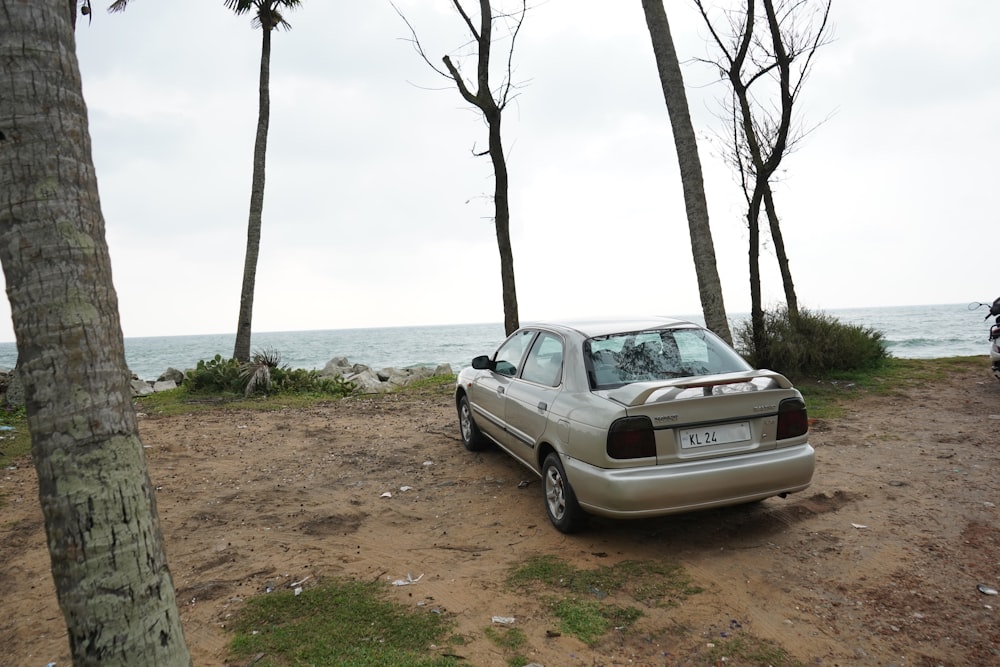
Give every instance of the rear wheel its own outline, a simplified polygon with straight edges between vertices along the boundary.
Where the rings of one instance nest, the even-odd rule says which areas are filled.
[[[459,423],[462,442],[465,448],[470,451],[479,451],[485,448],[487,444],[485,438],[480,431],[475,423],[467,396],[463,394],[459,399],[458,408]]]
[[[576,500],[575,494],[566,477],[564,469],[557,453],[552,452],[545,459],[542,469],[544,484],[545,504],[547,513],[552,524],[560,531],[564,533],[575,533],[585,526],[586,516]]]

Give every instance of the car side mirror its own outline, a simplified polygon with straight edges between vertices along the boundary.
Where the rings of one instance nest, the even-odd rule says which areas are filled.
[[[472,361],[472,368],[478,370],[493,370],[492,360],[486,355],[481,355],[476,357]]]

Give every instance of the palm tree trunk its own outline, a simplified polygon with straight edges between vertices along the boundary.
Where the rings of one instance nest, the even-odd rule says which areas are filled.
[[[184,640],[155,502],[132,404],[117,303],[98,192],[73,31],[76,3],[63,0],[0,0],[0,14],[6,21],[0,33],[0,62],[4,62],[4,91],[0,98],[0,256],[4,268],[25,393],[28,423],[57,596],[66,622],[74,665],[192,665]]]
[[[641,0],[655,55],[657,67],[672,129],[681,176],[693,256],[704,317],[707,327],[731,344],[732,338],[726,314],[710,226],[702,172],[695,133],[691,122],[682,75],[662,0]]]
[[[271,46],[271,27],[264,25],[262,29],[262,47],[259,86],[259,113],[254,152],[252,183],[245,261],[240,300],[240,306],[233,358],[245,362],[250,360],[252,317],[256,273],[260,247],[265,180],[265,163],[269,121],[269,66]]]

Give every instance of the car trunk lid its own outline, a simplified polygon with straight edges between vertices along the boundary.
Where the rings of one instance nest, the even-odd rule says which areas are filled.
[[[783,399],[801,397],[785,377],[773,371],[759,370],[716,375],[698,376],[648,382],[639,382],[603,392],[607,398],[623,405],[629,416],[646,416],[652,422],[655,434],[657,464],[665,464],[774,449],[777,445],[778,408]]]

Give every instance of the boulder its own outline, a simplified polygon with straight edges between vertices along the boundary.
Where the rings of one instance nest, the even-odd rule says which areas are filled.
[[[130,383],[132,395],[134,397],[150,395],[154,390],[152,385],[148,382],[137,378],[133,378]]]
[[[382,393],[391,391],[416,381],[438,375],[453,375],[450,364],[440,364],[436,367],[424,366],[416,366],[404,368],[386,367],[376,371],[363,364],[353,364],[345,357],[335,357],[328,362],[319,374],[324,377],[333,377],[340,376],[345,380],[354,382],[362,393]]]
[[[185,373],[174,368],[170,367],[157,378],[157,382],[171,381],[175,383],[175,386],[180,386],[183,382],[185,378]]]
[[[153,392],[158,392],[171,390],[176,389],[178,385],[175,381],[171,380],[159,380],[152,384],[152,388]]]
[[[380,393],[388,391],[392,387],[387,383],[383,382],[376,372],[367,369],[359,373],[349,373],[343,376],[345,380],[354,382],[362,393]]]

